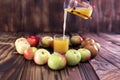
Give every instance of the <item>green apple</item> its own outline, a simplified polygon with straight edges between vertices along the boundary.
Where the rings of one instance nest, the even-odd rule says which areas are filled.
[[[80,62],[81,58],[81,56],[78,50],[73,49],[69,49],[65,54],[66,60],[67,58],[68,65],[72,66],[76,65]]]
[[[87,44],[87,46],[86,44],[84,48],[88,49],[91,53],[91,57],[94,58],[98,53],[98,49],[95,44]]]
[[[67,62],[65,56],[60,54],[56,52],[53,52],[55,53],[51,54],[48,60],[48,67],[53,70],[59,70],[64,68],[65,67]]]
[[[53,42],[53,38],[50,36],[44,36],[43,38],[42,36],[41,42],[43,47],[51,47]]]
[[[81,48],[77,50],[80,52],[81,56],[81,62],[83,62],[87,61],[91,58],[91,54],[89,50],[84,48]]]
[[[28,48],[28,49],[24,51],[24,58],[28,60],[32,60],[36,51],[37,51],[37,48],[35,47],[32,47]]]
[[[49,55],[50,57],[50,52],[47,50],[43,48],[39,49],[35,52],[34,58],[34,62],[39,65],[43,65],[47,63],[48,61]]]
[[[76,45],[80,45],[83,40],[83,38],[81,36],[77,35],[73,35],[70,40],[71,42],[71,44]]]

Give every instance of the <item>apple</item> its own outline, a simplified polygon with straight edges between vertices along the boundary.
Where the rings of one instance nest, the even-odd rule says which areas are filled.
[[[24,51],[28,49],[30,46],[30,45],[26,39],[26,38],[21,37],[21,38],[16,39],[15,44],[16,51],[20,54],[24,54]]]
[[[19,46],[17,45],[21,42],[24,42],[25,44],[29,44],[26,38],[22,37],[18,38],[15,40],[15,46]]]
[[[53,70],[59,70],[64,68],[65,67],[67,62],[65,56],[60,54],[56,52],[53,52],[55,53],[51,54],[48,60],[48,67]]]
[[[88,37],[86,38],[81,42],[81,46],[84,47],[86,46],[84,45],[90,44],[94,44],[95,43],[94,39]]]
[[[100,50],[100,46],[101,47],[99,43],[97,42],[95,42],[95,44],[98,49],[99,50]]]
[[[22,42],[21,42],[15,47],[18,53],[20,54],[24,54],[24,51],[28,49],[30,46],[29,44],[26,44]]]
[[[49,47],[53,46],[53,38],[50,36],[44,36],[43,38],[42,36],[41,42],[43,47]]]
[[[83,40],[83,38],[81,36],[77,35],[73,35],[70,40],[71,40],[71,44],[76,45],[80,45]]]
[[[84,48],[85,46],[86,45],[84,39],[81,43],[81,47]]]
[[[84,48],[81,48],[77,50],[80,52],[81,56],[81,62],[83,62],[88,61],[91,57],[91,53],[88,49]]]
[[[33,35],[29,36],[26,38],[28,42],[29,42],[31,46],[36,47],[39,45],[39,38],[36,36]]]
[[[95,42],[94,39],[93,39],[89,37],[88,37],[84,39],[86,40],[85,41],[88,43],[94,43]]]
[[[24,58],[28,60],[32,60],[36,51],[37,51],[37,48],[35,47],[32,47],[28,48],[28,49],[24,51]]]
[[[65,54],[66,60],[67,58],[68,65],[72,66],[76,65],[80,62],[81,58],[81,56],[78,50],[73,49],[69,49]]]
[[[98,49],[95,44],[87,44],[87,46],[86,44],[84,48],[88,49],[91,53],[91,57],[94,58],[98,53]]]
[[[48,61],[49,55],[50,57],[50,52],[47,50],[43,48],[38,49],[35,53],[34,58],[34,62],[39,65],[43,65],[47,63]]]

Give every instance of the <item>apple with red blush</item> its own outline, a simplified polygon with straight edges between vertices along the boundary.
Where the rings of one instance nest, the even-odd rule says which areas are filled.
[[[41,40],[41,42],[42,46],[46,48],[51,47],[53,47],[53,38],[50,36],[43,36]]]
[[[95,43],[94,39],[90,38],[91,37],[86,37],[81,43],[81,47],[84,47],[88,44],[94,44]]]
[[[66,57],[65,56],[60,54],[61,53],[55,52],[51,54],[48,60],[48,67],[53,70],[60,70],[64,68],[66,66],[67,62]]]
[[[33,35],[29,36],[26,38],[28,42],[29,42],[31,46],[36,47],[39,45],[39,38],[36,36]]]
[[[28,48],[28,49],[24,51],[24,58],[28,60],[33,60],[34,55],[37,50],[37,48],[35,47],[32,47]]]
[[[85,62],[91,59],[91,53],[88,49],[84,48],[82,48],[78,49],[78,50],[81,55],[81,62]]]
[[[47,63],[50,55],[50,52],[47,50],[43,48],[38,49],[35,53],[34,58],[34,62],[38,65],[43,65]]]
[[[87,46],[86,44],[84,48],[88,49],[91,53],[91,58],[93,58],[97,55],[99,51],[96,45],[94,44],[87,44]]]
[[[83,38],[79,35],[72,35],[70,40],[72,45],[80,45],[83,40]]]

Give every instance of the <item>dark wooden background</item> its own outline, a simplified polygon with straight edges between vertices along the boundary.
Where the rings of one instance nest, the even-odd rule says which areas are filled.
[[[13,32],[62,32],[63,18],[63,4],[64,0],[0,0],[0,31]],[[71,14],[68,14],[67,25],[67,32],[114,32],[119,33],[120,31],[120,0],[91,0],[92,5],[95,5],[95,8],[92,17],[92,19],[88,20],[84,20],[78,17]]]

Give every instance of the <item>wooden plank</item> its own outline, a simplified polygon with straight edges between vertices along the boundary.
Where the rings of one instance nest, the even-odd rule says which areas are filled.
[[[111,42],[120,46],[120,35],[112,34],[108,34],[100,33],[100,36],[104,38],[106,40]]]
[[[80,64],[79,68],[81,66],[83,72],[85,77],[85,80],[94,80],[92,79],[97,80],[99,80],[98,76],[97,76],[92,67],[89,63],[85,62],[87,63],[84,63]]]
[[[0,0],[1,5],[0,6],[0,23],[1,27],[0,31],[9,31],[7,32],[11,31],[14,32],[15,31],[19,31],[17,30],[22,28],[20,27],[21,25],[21,16],[20,18],[21,14],[21,10],[20,9],[21,5],[20,7],[21,3],[19,0],[19,2],[15,0],[7,1],[9,0],[3,0],[5,1]]]
[[[120,51],[119,47],[120,48],[119,46],[112,43],[113,42],[108,41],[103,38],[102,39],[99,35],[93,34],[92,35],[90,34],[85,35],[94,39],[98,42],[100,43],[101,47],[100,53],[99,53],[97,57],[94,57],[96,58],[90,61],[90,62],[96,72],[100,79],[101,80],[118,80],[120,75],[120,62],[119,64],[120,58],[119,59],[120,55]]]

